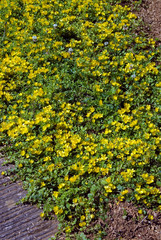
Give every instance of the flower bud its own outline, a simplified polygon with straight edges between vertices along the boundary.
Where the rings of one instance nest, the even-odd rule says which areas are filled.
[[[136,74],[134,73],[135,74],[131,75],[132,78],[136,78]]]
[[[35,36],[32,37],[33,41],[33,42],[37,42],[37,37]]]
[[[73,51],[72,47],[71,49],[70,47],[68,50],[68,53],[72,53]]]
[[[56,29],[58,25],[57,24],[53,24],[54,29]]]
[[[109,43],[110,42],[104,42],[104,46],[107,46]]]

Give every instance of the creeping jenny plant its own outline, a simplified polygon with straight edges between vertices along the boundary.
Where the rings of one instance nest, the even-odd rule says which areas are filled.
[[[119,201],[128,200],[150,208],[154,207],[161,211],[160,179],[161,175],[161,134],[160,130],[161,96],[160,67],[154,62],[159,51],[155,45],[155,41],[136,34],[134,30],[138,27],[138,21],[136,15],[131,12],[128,6],[112,5],[104,0],[69,0],[63,1],[39,0],[12,0],[9,5],[7,0],[1,0],[0,5],[0,46],[1,50],[0,75],[0,106],[1,110],[0,121],[0,140],[2,144],[9,144],[10,158],[15,164],[15,172],[24,182],[24,186],[28,189],[28,193],[24,200],[43,204],[43,210],[42,217],[48,216],[52,213],[56,214],[63,229],[68,233],[76,229],[84,230],[89,224],[100,216],[105,216],[109,201],[113,199]]]

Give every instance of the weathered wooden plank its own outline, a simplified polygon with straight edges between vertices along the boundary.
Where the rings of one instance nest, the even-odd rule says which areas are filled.
[[[43,220],[40,216],[41,210],[34,206],[30,204],[16,204],[20,199],[25,196],[26,192],[23,190],[22,185],[18,182],[12,182],[10,177],[1,175],[0,178],[0,240],[42,240],[48,240],[48,238],[53,237],[57,230],[58,224],[57,220]],[[0,161],[0,173],[7,170],[10,166],[1,166],[4,160],[1,156]]]

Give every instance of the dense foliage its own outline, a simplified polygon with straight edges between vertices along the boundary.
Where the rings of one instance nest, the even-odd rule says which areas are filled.
[[[105,216],[109,201],[113,199],[120,201],[127,200],[148,207],[154,207],[161,211],[161,197],[160,193],[161,181],[161,134],[160,130],[161,110],[161,98],[160,67],[156,65],[155,59],[159,52],[153,39],[148,39],[136,33],[138,22],[137,18],[128,7],[115,4],[110,4],[118,1],[94,0],[40,0],[1,0],[0,5],[0,98],[0,106],[1,110],[0,119],[0,138],[1,144],[8,144],[10,153],[10,160],[15,163],[15,173],[23,180],[28,193],[24,201],[38,202],[43,205],[42,217],[49,216],[52,212],[56,214],[61,225],[68,234],[75,229],[84,230],[89,223],[101,216]]]

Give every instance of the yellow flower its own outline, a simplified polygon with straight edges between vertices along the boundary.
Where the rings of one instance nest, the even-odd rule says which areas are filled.
[[[150,104],[149,106],[148,104],[146,107],[146,110],[148,110],[148,112],[151,108]]]
[[[68,175],[63,178],[65,179],[63,180],[68,181],[69,178]]]
[[[143,179],[148,183],[146,184],[152,184],[150,183],[154,182],[154,176],[152,175],[148,175],[148,173],[143,174],[141,175]]]
[[[23,166],[21,162],[18,166],[20,168],[24,167]]]
[[[43,211],[41,214],[40,212],[40,217],[43,218],[45,214],[44,213]]]
[[[65,232],[68,232],[66,233],[71,232],[71,230],[70,226],[66,226],[68,227],[65,227]]]
[[[86,222],[83,222],[79,223],[79,226],[82,227],[86,225]]]
[[[53,209],[56,215],[63,213],[63,210],[61,208],[60,210],[58,206],[55,206]]]
[[[41,182],[41,187],[44,187],[46,184],[43,182]]]
[[[73,183],[80,177],[75,175],[68,180],[72,183]]]
[[[103,116],[103,114],[99,113],[95,113],[97,114],[94,114],[92,118],[95,119],[102,118]]]
[[[114,100],[117,100],[118,97],[115,95],[113,97]]]
[[[54,197],[57,198],[59,194],[59,192],[58,191],[54,191],[53,194]]]
[[[103,104],[102,100],[100,100],[99,103],[100,106],[104,105]]]
[[[141,214],[144,212],[140,209],[139,211],[138,209],[138,213]]]
[[[77,203],[78,202],[77,198],[74,198],[73,201],[73,203]]]
[[[2,170],[1,175],[5,175],[5,172],[3,171]]]
[[[141,197],[137,194],[135,194],[135,198],[138,200],[140,200]]]
[[[78,117],[78,122],[82,123],[83,121],[83,117],[81,116]]]
[[[148,217],[149,220],[153,220],[155,218],[153,216],[149,214]]]
[[[125,181],[129,181],[130,178],[132,178],[135,171],[134,169],[127,169],[127,172],[121,172],[121,176],[123,177]]]
[[[127,189],[123,191],[122,190],[121,194],[124,195],[128,193],[129,191]]]
[[[23,151],[25,150],[21,151],[21,156],[24,156],[25,155],[25,151]]]
[[[118,196],[118,200],[121,201],[125,200],[124,199],[124,196]]]
[[[54,168],[55,165],[53,163],[51,164],[46,168],[50,171],[51,172],[52,172]]]
[[[109,177],[106,179],[107,183],[110,183],[111,182],[111,178]]]
[[[60,189],[64,187],[65,185],[65,183],[60,183],[62,184],[59,184],[58,188]]]
[[[161,205],[159,205],[158,208],[159,211],[161,211]]]
[[[104,187],[107,193],[109,193],[113,191],[111,190],[117,188],[112,184],[110,183],[109,185],[105,186]]]
[[[138,121],[139,120],[135,120],[130,123],[130,127],[132,127],[136,125]]]
[[[103,89],[100,88],[100,85],[96,84],[95,87],[96,91],[99,92],[103,92]],[[94,73],[94,72],[93,71],[93,73]]]
[[[48,156],[44,158],[45,163],[46,161],[50,161],[51,159],[52,158]]]
[[[145,133],[144,135],[145,139],[149,139],[150,138],[150,134],[149,133]]]
[[[81,219],[82,222],[85,218],[85,216],[83,214],[80,219]]]
[[[57,206],[56,205],[53,209],[56,215],[57,215],[59,211],[59,207]]]

